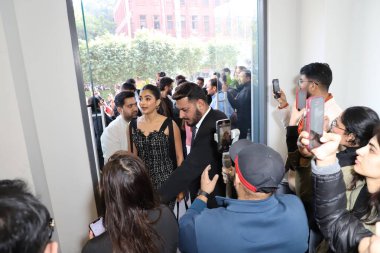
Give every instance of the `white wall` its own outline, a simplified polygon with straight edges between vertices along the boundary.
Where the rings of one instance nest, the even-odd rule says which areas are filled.
[[[67,13],[66,1],[57,1],[41,0],[37,1],[17,0],[1,0],[0,5],[0,77],[2,105],[0,111],[2,116],[0,136],[2,142],[0,158],[0,178],[24,178],[52,213],[56,221],[56,231],[62,252],[79,252],[87,235],[89,222],[96,217],[90,169],[80,105]]]
[[[25,140],[25,138],[22,127],[21,118],[17,102],[16,93],[13,85],[14,83],[10,64],[7,44],[5,39],[4,26],[1,18],[0,20],[0,86],[1,90],[0,95],[0,101],[2,101],[2,106],[0,106],[0,115],[3,115],[0,125],[0,138],[1,142],[0,149],[0,159],[1,163],[0,168],[0,177],[4,179],[5,175],[9,178],[13,178],[17,177],[30,182],[31,189],[35,190],[32,178]]]
[[[343,109],[350,106],[359,105],[368,106],[380,113],[380,103],[377,92],[380,86],[380,75],[377,74],[380,68],[380,29],[378,29],[380,22],[380,1],[374,0],[365,0],[361,1],[349,0],[268,0],[268,80],[279,77],[281,86],[286,93],[289,101],[294,102],[294,94],[295,80],[300,69],[303,65],[313,62],[328,62],[333,72],[333,82],[331,86],[331,91],[336,99]],[[268,82],[268,144],[286,154],[283,132],[280,125],[271,113],[275,110],[276,104],[271,96],[272,87]]]
[[[293,101],[294,85],[299,68],[299,63],[300,53],[298,49],[300,44],[298,31],[300,25],[297,18],[299,11],[298,0],[289,0],[283,1],[269,0],[268,2],[267,30],[268,28],[267,36],[268,46],[267,44],[268,64],[268,113],[267,117],[268,127],[268,132],[267,141],[268,145],[274,148],[282,154],[285,159],[286,155],[285,134],[285,130],[275,114],[277,104],[272,95],[272,87],[271,80],[275,78],[279,79],[281,87],[287,95],[289,101]]]

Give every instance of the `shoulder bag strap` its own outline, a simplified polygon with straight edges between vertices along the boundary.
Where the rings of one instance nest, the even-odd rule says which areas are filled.
[[[169,134],[168,139],[169,137],[169,151],[170,157],[172,160],[173,164],[173,168],[175,169],[179,166],[177,166],[177,162],[175,146],[175,142],[173,126],[174,123],[172,119],[171,118],[167,118],[168,122]]]
[[[132,132],[132,128],[135,132],[137,128],[137,121],[136,119],[132,119],[129,125],[129,132],[130,146],[130,150],[133,154],[133,143]]]

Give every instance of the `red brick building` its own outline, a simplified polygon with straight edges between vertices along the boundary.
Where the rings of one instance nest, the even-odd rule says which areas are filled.
[[[205,40],[215,37],[215,8],[229,1],[223,0],[118,0],[114,9],[114,20],[117,25],[116,34],[122,34],[129,37],[134,37],[136,30],[143,28],[160,31],[165,34],[180,38],[185,38],[196,37]]]

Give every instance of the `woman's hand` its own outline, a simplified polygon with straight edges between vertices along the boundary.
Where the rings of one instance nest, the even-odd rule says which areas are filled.
[[[235,173],[235,168],[231,166],[232,167],[226,168],[227,167],[222,167],[222,174],[224,183],[227,184],[227,182],[232,181],[234,177]]]
[[[177,196],[176,198],[177,202],[179,202],[184,199],[184,195],[185,197],[184,192],[180,192]]]
[[[297,144],[299,153],[304,157],[312,157],[313,154],[307,149],[307,147],[309,144],[309,133],[305,131],[304,131],[302,132],[301,132],[298,138]]]
[[[210,194],[214,191],[219,175],[217,174],[214,176],[212,180],[210,180],[209,175],[209,170],[211,169],[211,165],[208,165],[203,172],[201,176],[201,190],[206,192],[209,194]]]
[[[90,230],[89,229],[88,237],[90,240],[94,238],[95,237],[92,231]]]
[[[380,222],[377,222],[376,225],[376,235],[374,235],[371,237],[365,237],[360,241],[358,249],[359,253],[380,253],[380,232],[379,230]]]
[[[336,156],[341,138],[341,136],[337,134],[324,132],[322,137],[320,139],[320,143],[321,141],[322,145],[310,151],[315,155],[316,159],[316,164],[319,166],[325,166],[333,164],[336,160]]]

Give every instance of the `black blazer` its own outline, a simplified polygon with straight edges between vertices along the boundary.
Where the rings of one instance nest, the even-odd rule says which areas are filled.
[[[216,131],[216,120],[227,119],[227,116],[221,111],[211,109],[210,111],[204,119],[199,129],[198,130],[190,152],[182,164],[169,177],[159,190],[161,197],[161,202],[166,203],[175,199],[177,195],[181,192],[189,189],[193,199],[197,194],[197,192],[200,187],[200,177],[207,165],[211,164],[211,169],[209,173],[211,179],[215,174],[219,174],[218,182],[212,195],[225,196],[225,185],[223,182],[221,171],[222,165],[222,154],[217,151],[217,144],[214,139],[214,134]],[[211,199],[208,202],[209,207],[217,206],[215,200]]]

